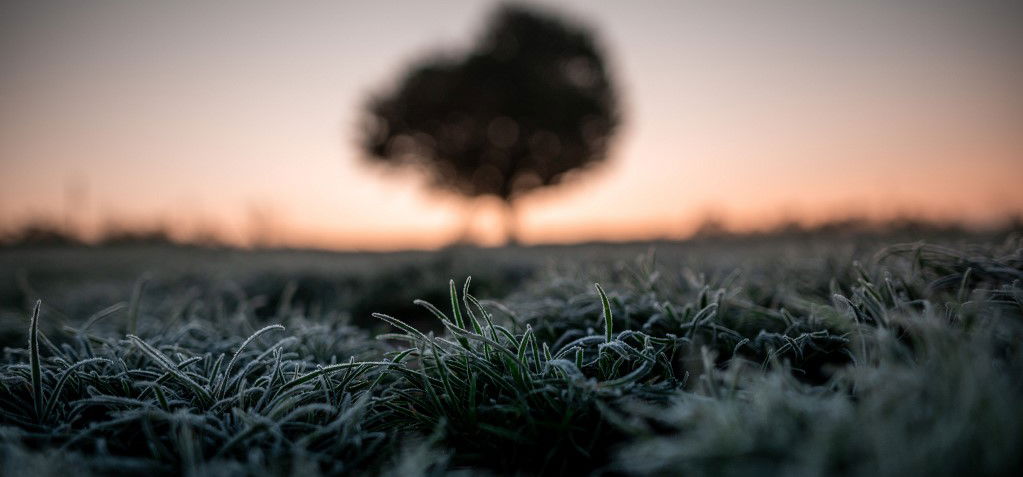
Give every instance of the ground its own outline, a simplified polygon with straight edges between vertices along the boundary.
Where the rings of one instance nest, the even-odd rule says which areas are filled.
[[[1019,475],[1023,462],[1023,243],[1018,233],[982,233],[725,237],[679,242],[445,250],[388,254],[225,250],[163,246],[11,248],[0,251],[0,343],[5,347],[0,376],[0,473],[199,475],[383,474],[670,475]]]

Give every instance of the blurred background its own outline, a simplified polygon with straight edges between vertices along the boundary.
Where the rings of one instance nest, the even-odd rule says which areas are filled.
[[[456,56],[471,48],[498,2],[472,0],[367,2],[222,2],[36,1],[4,0],[0,5],[0,235],[23,238],[58,233],[93,242],[154,239],[264,247],[309,247],[340,250],[436,249],[463,238],[483,246],[502,243],[500,199],[475,199],[430,188],[416,169],[384,171],[367,164],[358,140],[366,98],[395,85],[410,64],[437,51]],[[909,218],[978,227],[997,227],[1023,212],[1023,40],[1023,9],[1018,2],[870,1],[855,2],[649,1],[569,1],[530,3],[588,27],[603,52],[608,75],[616,84],[622,121],[609,146],[608,161],[564,184],[535,191],[518,201],[518,234],[523,244],[684,238],[720,229],[741,232],[850,219],[881,221]]]

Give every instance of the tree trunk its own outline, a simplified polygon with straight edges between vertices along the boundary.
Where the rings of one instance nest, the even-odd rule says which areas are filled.
[[[504,213],[505,245],[508,246],[519,246],[518,225],[518,216],[515,202],[510,200],[505,202]]]
[[[477,200],[472,198],[468,199],[462,212],[461,223],[455,239],[452,244],[457,246],[460,245],[470,245],[473,243],[472,232],[472,228],[474,221],[478,204]]]

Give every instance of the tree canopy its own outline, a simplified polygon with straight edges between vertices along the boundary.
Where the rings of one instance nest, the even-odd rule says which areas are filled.
[[[474,47],[462,56],[435,54],[415,63],[392,91],[372,97],[367,106],[366,124],[361,141],[370,161],[423,169],[434,187],[472,197],[493,195],[510,205],[520,196],[535,189],[560,183],[569,173],[606,159],[609,141],[620,122],[616,94],[601,52],[589,29],[545,11],[508,5],[498,8]]]

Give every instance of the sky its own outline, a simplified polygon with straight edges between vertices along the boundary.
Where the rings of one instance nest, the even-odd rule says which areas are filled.
[[[0,0],[0,231],[43,217],[92,235],[108,224],[168,225],[180,238],[210,230],[240,245],[259,235],[278,244],[344,249],[437,248],[458,237],[467,212],[474,216],[473,234],[483,244],[501,240],[499,202],[468,203],[456,196],[429,190],[414,172],[386,171],[367,165],[356,146],[357,125],[367,96],[391,86],[411,61],[431,52],[468,50],[496,2],[475,0],[272,2],[38,1]],[[608,163],[559,188],[539,191],[521,200],[520,233],[525,243],[684,237],[710,216],[736,229],[750,230],[788,219],[809,223],[849,215],[883,218],[905,215],[986,225],[1023,207],[1023,5],[999,1],[639,1],[572,0],[538,3],[586,24],[596,32],[620,90],[624,121]]]

